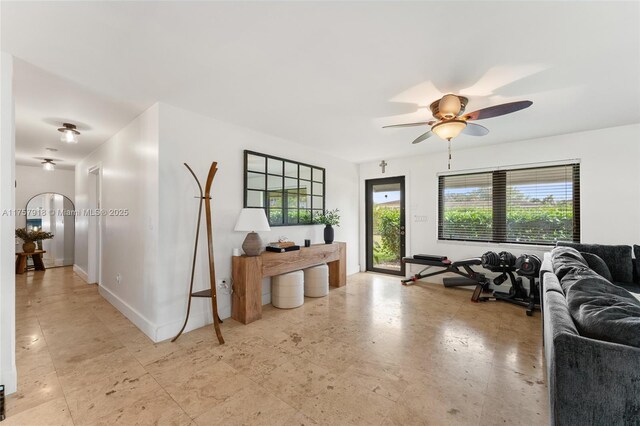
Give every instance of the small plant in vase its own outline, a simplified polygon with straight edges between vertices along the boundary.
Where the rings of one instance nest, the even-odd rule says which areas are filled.
[[[55,236],[53,234],[45,231],[37,230],[31,230],[29,231],[25,228],[18,228],[15,232],[15,236],[23,240],[23,251],[26,253],[33,253],[36,248],[36,242],[47,239],[51,239]]]
[[[316,214],[314,218],[314,223],[319,224],[325,224],[324,235],[324,239],[326,244],[331,244],[334,240],[334,231],[333,226],[339,226],[340,218],[339,209],[332,210],[325,210]]]

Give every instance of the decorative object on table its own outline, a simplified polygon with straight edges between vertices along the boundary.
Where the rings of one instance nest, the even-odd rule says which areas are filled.
[[[316,166],[256,152],[244,150],[244,208],[259,208],[265,211],[269,225],[273,227],[281,226],[313,225],[313,212],[325,209],[326,172],[324,168]],[[279,200],[274,204],[274,200]]]
[[[311,244],[311,240],[309,239],[305,239],[304,242],[304,246],[306,247],[310,247]]]
[[[242,245],[242,248],[247,256],[258,256],[262,248],[262,242],[258,232],[265,232],[271,230],[264,210],[259,208],[243,208],[239,216],[234,229],[235,231],[248,232],[248,233]]]
[[[279,246],[267,245],[265,248],[266,251],[280,253],[300,250],[300,246],[296,245],[292,245],[284,247]]]
[[[26,253],[33,253],[36,249],[36,242],[41,241],[47,239],[51,239],[55,236],[52,233],[39,230],[33,230],[29,231],[25,228],[17,228],[15,232],[15,236],[23,240],[23,251]]]
[[[267,245],[273,247],[285,248],[290,247],[297,245],[292,241],[290,241],[285,238],[282,238],[278,240],[280,241],[275,242],[271,242]]]
[[[339,226],[340,218],[339,209],[332,210],[325,210],[317,214],[314,219],[314,223],[319,224],[325,224],[324,235],[324,239],[326,244],[331,244],[334,240],[334,231],[333,226]]]
[[[441,138],[448,141],[448,152],[449,156],[448,169],[451,169],[451,140],[462,133],[471,136],[485,136],[490,130],[482,126],[469,121],[491,118],[512,113],[530,107],[533,102],[526,100],[500,104],[478,110],[467,114],[463,114],[468,103],[468,98],[452,94],[448,94],[430,104],[430,109],[435,120],[402,124],[398,124],[383,126],[383,128],[396,127],[431,126],[431,129],[414,140],[413,144],[419,143],[435,134]]]
[[[211,216],[210,194],[212,182],[217,171],[217,162],[213,162],[210,167],[205,186],[205,192],[203,193],[201,184],[192,169],[185,162],[184,164],[195,180],[199,189],[199,203],[194,250],[189,291],[189,296],[186,316],[185,321],[179,333],[170,341],[175,342],[184,330],[188,321],[192,297],[198,297],[211,298],[212,310],[214,327],[219,343],[225,344],[219,325],[222,321],[219,317],[217,307],[217,303],[214,256]],[[208,245],[209,273],[210,289],[193,292],[193,286],[197,253],[200,226],[203,200],[205,203],[206,224]]]
[[[241,256],[241,250],[238,248],[234,248],[232,253],[234,254],[231,254],[235,257]]]

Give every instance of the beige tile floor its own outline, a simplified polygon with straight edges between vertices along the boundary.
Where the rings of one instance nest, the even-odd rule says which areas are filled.
[[[266,305],[263,319],[246,326],[231,320],[224,321],[223,331],[227,344],[218,346],[211,326],[185,334],[175,343],[154,343],[98,294],[97,287],[84,284],[68,267],[29,273],[17,278],[16,342],[19,391],[8,398],[6,425],[75,424],[124,424],[228,425],[243,424],[287,425],[331,424],[400,425],[425,424],[523,425],[546,424],[547,408],[539,316],[527,318],[522,308],[500,302],[470,303],[470,290],[444,289],[441,285],[424,283],[408,287],[400,286],[398,278],[374,274],[359,274],[349,277],[347,288],[333,289],[327,298],[306,299],[303,308],[282,311]]]

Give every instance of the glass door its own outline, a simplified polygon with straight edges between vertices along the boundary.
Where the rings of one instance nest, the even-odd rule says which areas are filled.
[[[366,180],[366,234],[367,270],[372,271],[400,275],[405,275],[405,269],[401,260],[405,255],[405,187],[404,176],[387,178]]]

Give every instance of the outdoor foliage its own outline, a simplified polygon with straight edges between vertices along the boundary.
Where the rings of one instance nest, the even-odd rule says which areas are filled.
[[[400,253],[400,210],[398,209],[379,207],[379,206],[375,208],[374,216],[377,223],[377,229],[380,235],[381,235],[382,245],[388,252],[397,254]]]
[[[510,240],[515,240],[525,242],[551,242],[559,240],[572,240],[573,214],[571,209],[563,205],[542,205],[531,208],[507,211],[507,234]],[[444,219],[444,237],[449,238],[465,238],[492,239],[492,211],[484,208],[472,208],[458,207],[446,211]]]
[[[559,240],[571,240],[573,236],[573,207],[571,201],[566,199],[555,200],[553,193],[542,197],[531,197],[514,186],[508,186],[506,194],[507,207],[506,212],[507,239],[511,241],[549,243]],[[456,192],[445,194],[445,200],[446,206],[444,215],[443,238],[493,240],[493,215],[491,205],[491,188],[482,187],[468,192]],[[543,190],[539,191],[544,194]]]
[[[380,237],[380,241],[374,241],[373,254],[374,260],[376,264],[385,263],[399,260],[400,250],[400,210],[396,208],[390,208],[382,206],[375,206],[373,214],[373,225]]]

